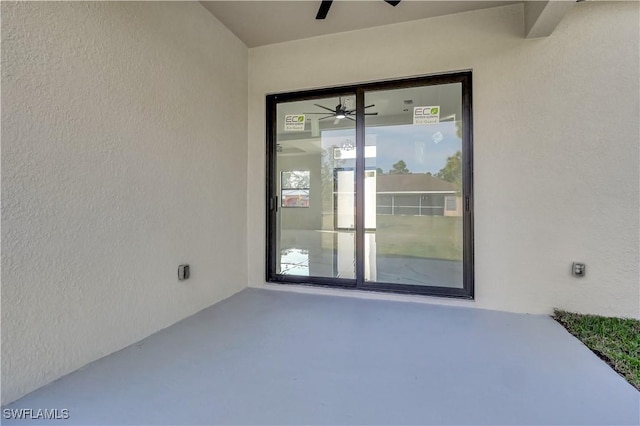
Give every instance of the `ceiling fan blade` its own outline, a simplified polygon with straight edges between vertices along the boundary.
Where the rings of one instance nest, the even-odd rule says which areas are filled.
[[[322,0],[321,4],[318,11],[315,19],[317,20],[321,20],[325,19],[332,4],[333,0]]]
[[[396,1],[387,0],[383,0],[387,3],[394,7],[398,5],[400,2],[400,0]]]
[[[334,109],[329,108],[318,104],[313,104],[318,107],[329,111],[333,113],[335,112]]]
[[[344,117],[352,121],[357,121],[355,119],[349,116],[346,116]]]
[[[374,112],[372,113],[366,113],[363,115],[378,115],[378,112]]]
[[[307,115],[313,115],[311,114],[315,115],[326,114],[326,112],[305,112],[302,114]]]
[[[357,110],[355,109],[351,109],[346,111],[347,114],[351,114],[355,112]],[[375,104],[372,104],[364,107],[365,109],[370,108],[375,106]]]
[[[328,118],[332,118],[336,116],[333,115],[329,115],[318,119],[318,121],[323,120]]]

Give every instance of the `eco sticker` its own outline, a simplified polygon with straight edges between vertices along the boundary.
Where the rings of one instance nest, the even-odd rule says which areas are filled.
[[[417,107],[414,107],[413,114],[413,125],[425,125],[438,124],[439,122],[440,110],[439,106],[421,106]]]
[[[305,115],[299,114],[294,115],[285,115],[284,127],[284,131],[304,131],[305,127]]]

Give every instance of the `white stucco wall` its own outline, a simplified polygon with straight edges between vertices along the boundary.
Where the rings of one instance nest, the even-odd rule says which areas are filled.
[[[85,364],[135,342],[246,287],[247,72],[248,48],[197,2],[167,3],[89,2],[11,3],[2,1],[2,403],[6,403]],[[177,281],[177,265],[189,262],[193,276],[186,282]]]
[[[467,69],[473,69],[476,302],[442,302],[518,312],[549,313],[555,307],[598,314],[640,317],[639,258],[639,3],[587,2],[576,5],[549,38],[524,40],[523,5],[515,5],[255,48],[249,50],[248,267],[249,286],[264,287],[265,94]],[[580,280],[569,275],[572,261],[587,262],[587,276]]]

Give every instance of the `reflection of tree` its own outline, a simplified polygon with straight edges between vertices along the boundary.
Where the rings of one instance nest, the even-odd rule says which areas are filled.
[[[389,174],[407,174],[411,173],[408,169],[405,162],[403,160],[399,160],[398,162],[392,165],[392,169],[389,170]]]
[[[460,192],[462,187],[462,155],[461,151],[457,151],[454,155],[448,157],[445,165],[435,176],[441,179],[451,183],[455,185],[457,191]]]
[[[462,139],[462,120],[456,120],[455,123],[456,132],[456,136],[461,139]]]
[[[383,175],[384,173],[383,169],[379,167],[377,168],[376,169],[376,174],[379,175]]]
[[[300,254],[307,255],[309,254],[309,250],[305,249],[291,248],[283,248],[285,249],[281,249],[281,255],[284,256],[288,255],[292,253],[296,253]]]
[[[309,171],[287,171],[282,173],[282,188],[293,189],[304,189],[310,187],[310,175]]]

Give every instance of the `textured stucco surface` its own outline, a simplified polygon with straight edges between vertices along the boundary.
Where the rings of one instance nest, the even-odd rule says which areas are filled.
[[[572,9],[549,38],[524,40],[523,5],[514,5],[351,32],[249,49],[249,82],[248,237],[248,273],[250,286],[264,287],[264,241],[255,237],[264,235],[264,126],[265,94],[466,69],[473,69],[476,302],[444,302],[517,312],[548,313],[555,307],[583,312],[640,317],[639,250],[639,42],[639,2],[583,2]],[[587,263],[587,276],[580,280],[569,275],[572,260]],[[383,296],[404,300],[406,296]],[[317,290],[332,293],[346,292]]]
[[[246,245],[247,47],[197,2],[168,3],[90,2],[11,3],[2,1],[2,400],[3,404],[92,361],[139,340],[225,298],[246,287]],[[177,265],[191,263],[192,278],[182,283],[177,281]]]

